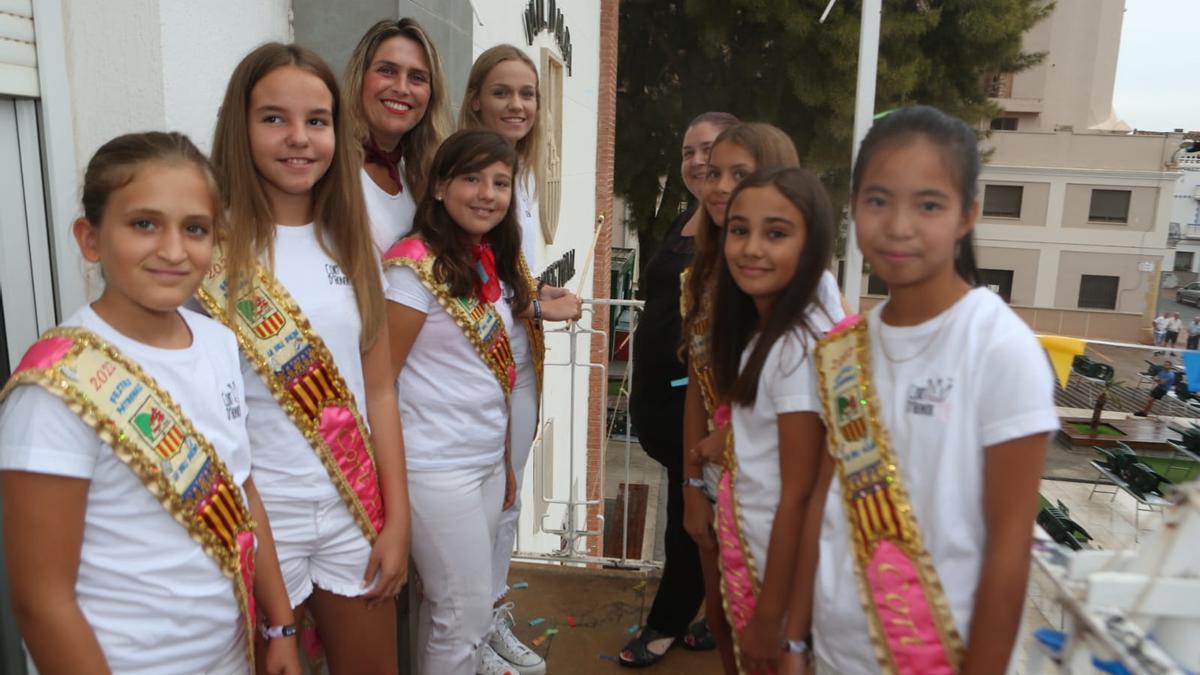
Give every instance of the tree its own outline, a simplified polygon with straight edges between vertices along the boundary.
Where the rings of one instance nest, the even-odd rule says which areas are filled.
[[[729,111],[744,119],[771,122],[790,134],[805,166],[821,177],[836,203],[845,203],[848,191],[861,2],[839,0],[824,25],[817,22],[827,0],[621,0],[620,17],[615,191],[626,200],[645,262],[687,198],[678,169],[681,129],[691,117],[707,110]],[[875,110],[880,111],[918,102],[937,106],[972,122],[994,116],[998,110],[986,96],[983,83],[990,74],[1017,72],[1039,62],[1043,56],[1022,51],[1022,36],[1053,9],[1050,0],[884,0]]]

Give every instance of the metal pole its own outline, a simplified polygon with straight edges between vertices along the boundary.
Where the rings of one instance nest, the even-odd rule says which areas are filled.
[[[882,7],[882,0],[863,0],[860,31],[852,157],[852,166],[862,141],[873,122],[876,85],[879,41]],[[854,221],[849,218],[846,245],[846,266],[844,284],[844,294],[847,302],[853,311],[858,312],[862,281],[863,259],[857,245]]]

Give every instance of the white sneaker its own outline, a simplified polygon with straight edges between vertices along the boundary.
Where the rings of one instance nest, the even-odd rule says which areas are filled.
[[[479,649],[481,656],[480,662],[477,671],[477,675],[518,675],[518,672],[513,665],[508,662],[493,650],[489,644],[485,643]]]
[[[509,602],[495,608],[491,633],[488,638],[488,647],[517,671],[514,675],[545,675],[546,665],[542,657],[524,644],[512,633],[513,619],[511,613],[513,603]]]

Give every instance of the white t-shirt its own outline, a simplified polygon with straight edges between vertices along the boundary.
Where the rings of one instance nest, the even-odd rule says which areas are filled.
[[[1176,317],[1171,317],[1167,324],[1166,330],[1172,332],[1178,333],[1182,331],[1183,327],[1183,323],[1182,320]]]
[[[495,377],[458,326],[412,269],[402,266],[387,267],[387,300],[425,313],[427,317],[411,349],[397,382],[397,390],[408,470],[438,471],[456,468],[493,465],[503,459],[507,433],[508,413],[503,392]],[[514,330],[511,312],[507,303],[499,300],[495,306],[511,338]]]
[[[882,304],[869,313],[873,384],[907,492],[961,636],[967,636],[986,543],[983,503],[985,447],[1059,428],[1053,401],[1054,380],[1044,352],[1025,323],[992,291],[977,287],[940,315],[915,327],[893,327],[881,323]],[[857,583],[838,480],[834,478],[826,501],[813,620],[817,654],[843,675],[879,673],[867,630],[867,620],[858,598]],[[891,359],[882,351],[882,340]]]
[[[1153,320],[1153,324],[1156,331],[1161,332],[1165,332],[1169,323],[1169,319],[1163,316],[1159,316]]]
[[[402,189],[397,195],[391,195],[377,185],[364,169],[360,169],[364,196],[371,227],[372,238],[378,252],[382,255],[398,240],[412,230],[416,206],[413,194],[405,179],[403,162],[401,162],[400,171]]]
[[[13,391],[0,409],[0,468],[89,480],[75,597],[114,673],[147,674],[205,672],[242,641],[245,633],[231,580],[171,516],[125,463],[58,398],[38,386],[22,386]],[[217,322],[185,309],[179,310],[192,332],[192,345],[184,349],[159,349],[125,338],[86,305],[62,324],[85,327],[105,339],[150,375],[176,402],[225,463],[239,489],[251,471],[246,431],[243,383],[234,335]]]
[[[731,406],[735,458],[738,468],[735,492],[741,511],[745,537],[753,557],[754,567],[760,581],[765,577],[770,536],[781,495],[779,430],[777,416],[789,413],[808,412],[821,413],[821,404],[811,355],[816,341],[807,331],[796,327],[773,344],[763,365],[753,406],[738,404]],[[818,335],[823,335],[833,324],[820,312],[810,312],[810,320]],[[750,340],[742,354],[740,367],[744,368],[757,342],[758,336]]]
[[[341,375],[366,422],[366,402],[360,346],[361,323],[353,287],[334,260],[320,248],[313,224],[301,226],[276,226],[274,277],[285,287],[328,348]],[[265,501],[293,500],[322,501],[338,497],[338,493],[325,468],[311,446],[288,416],[249,362],[243,359],[249,415],[247,425],[252,449],[253,471],[256,487]]]

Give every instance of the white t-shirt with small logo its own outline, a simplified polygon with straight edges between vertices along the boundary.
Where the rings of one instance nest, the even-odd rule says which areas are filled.
[[[60,399],[38,386],[21,386],[13,391],[0,409],[0,469],[44,474],[89,480],[75,599],[91,627],[113,672],[130,674],[193,673],[207,672],[244,641],[244,628],[230,579],[161,505],[129,467]],[[192,345],[184,349],[161,349],[133,341],[111,327],[86,305],[62,324],[90,329],[140,366],[174,400],[225,463],[239,489],[251,472],[244,392],[237,345],[232,333],[219,323],[186,309],[178,310],[192,332]]]
[[[330,352],[339,373],[345,382],[366,423],[366,399],[360,347],[361,324],[353,285],[334,260],[319,246],[314,226],[276,226],[274,275],[292,297]],[[264,501],[298,500],[319,501],[337,498],[338,493],[319,457],[243,355],[249,416],[247,424],[252,450],[253,474],[256,486]]]
[[[386,269],[388,301],[412,308],[427,315],[398,378],[397,387],[407,466],[412,471],[437,471],[465,467],[490,466],[502,460],[507,436],[508,412],[500,384],[458,326],[412,269],[404,266],[393,266]],[[497,301],[494,306],[511,338],[514,328],[510,309],[505,301]]]
[[[1054,382],[1047,357],[1027,325],[991,290],[976,287],[936,318],[912,327],[887,326],[879,319],[884,304],[873,308],[868,317],[871,340],[871,373],[881,412],[925,546],[935,566],[960,635],[967,638],[986,543],[983,496],[985,449],[1000,443],[1059,428],[1053,400]],[[813,616],[816,653],[841,675],[866,675],[880,672],[867,631],[867,619],[859,600],[856,574],[839,484],[835,476],[826,500]],[[1022,462],[1029,458],[1011,457],[1011,461]]]
[[[364,169],[360,169],[364,198],[370,222],[373,243],[381,256],[397,241],[412,230],[416,206],[413,193],[405,180],[403,162],[400,164],[401,191],[394,195],[388,193],[377,185]]]

